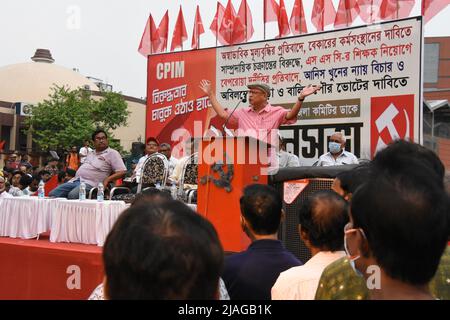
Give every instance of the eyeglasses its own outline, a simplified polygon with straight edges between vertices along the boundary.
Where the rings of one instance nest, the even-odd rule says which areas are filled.
[[[101,141],[102,140],[107,140],[107,137],[105,136],[101,136],[99,137],[95,137],[95,140]]]
[[[339,140],[335,139],[331,139],[328,141],[337,143],[341,144],[341,142]]]

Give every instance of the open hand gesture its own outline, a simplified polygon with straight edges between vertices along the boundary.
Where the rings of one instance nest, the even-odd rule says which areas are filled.
[[[304,87],[300,93],[300,94],[299,98],[302,99],[310,95],[315,93],[322,88],[321,87],[320,85],[309,85],[305,87]]]
[[[200,84],[199,86],[202,91],[209,96],[211,96],[213,93],[211,83],[209,80],[201,80]]]

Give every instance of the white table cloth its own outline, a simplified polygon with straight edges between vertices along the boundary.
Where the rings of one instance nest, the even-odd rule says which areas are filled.
[[[115,222],[119,216],[129,205],[122,201],[108,201],[98,202],[95,200],[86,200],[82,201],[76,200],[58,200],[53,211],[50,238],[50,242],[73,242],[89,244],[103,245],[107,235],[112,228]]]
[[[59,199],[39,199],[36,197],[31,197],[23,196],[25,197],[4,198],[0,199],[0,236],[5,236],[15,238],[29,239],[36,238],[39,234],[50,230],[52,218],[52,206]]]

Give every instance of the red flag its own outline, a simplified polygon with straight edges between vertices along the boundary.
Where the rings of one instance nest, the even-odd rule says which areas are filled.
[[[231,2],[231,0],[228,0],[228,2],[220,25],[219,32],[219,40],[221,35],[224,41],[221,43],[228,45],[233,43],[233,32],[236,15],[234,8]]]
[[[223,45],[223,38],[222,40],[218,31],[222,21],[224,15],[225,9],[221,3],[217,2],[217,7],[215,16],[210,26],[210,29],[215,36],[216,36],[216,40],[219,40]]]
[[[329,25],[334,23],[336,13],[335,9],[331,0],[314,0],[313,8],[312,13],[312,17],[311,17],[313,25],[316,27],[317,31],[323,31],[325,26]]]
[[[365,22],[370,24],[376,21],[380,20],[380,8],[382,0],[358,0],[358,7],[359,5],[361,19]]]
[[[280,38],[289,34],[290,34],[289,20],[287,15],[286,8],[284,2],[284,0],[280,0],[279,8],[278,21],[279,34],[278,37]]]
[[[381,13],[380,15],[383,20],[388,20],[404,18],[408,17],[412,10],[415,4],[415,0],[383,0],[382,4],[380,9]]]
[[[171,47],[170,51],[174,51],[178,47],[182,48],[183,46],[182,45],[184,41],[188,38],[185,24],[183,16],[182,9],[181,5],[180,4],[180,8],[176,23],[175,25],[171,43]]]
[[[302,0],[295,0],[292,12],[290,19],[290,26],[293,34],[296,35],[303,33],[307,33],[307,27]]]
[[[168,34],[168,30],[169,20],[168,9],[159,24],[158,29],[159,34],[161,43],[157,50],[154,52],[159,52],[157,53],[163,52],[167,50]]]
[[[422,14],[424,17],[425,23],[426,23],[431,20],[431,19],[448,5],[450,4],[450,0],[438,0],[440,1],[432,0],[422,0]]]
[[[252,14],[246,0],[242,0],[236,18],[240,20],[240,22],[244,28],[244,32],[243,36],[239,29],[235,27],[240,25],[236,20],[233,32],[233,43],[240,43],[244,41],[248,41],[252,37],[254,33],[254,29],[252,19]]]
[[[350,26],[359,14],[360,10],[356,0],[340,0],[339,4],[334,23],[334,27],[338,28],[341,27],[346,27]]]
[[[200,45],[200,35],[204,33],[205,32],[200,14],[199,7],[199,5],[197,5],[196,13],[195,17],[194,24],[192,39],[192,49],[199,49]]]
[[[146,57],[150,54],[156,51],[160,44],[160,37],[157,29],[151,14],[150,14],[148,19],[146,25],[145,29],[142,35],[138,50],[139,53]]]
[[[279,7],[279,5],[274,1],[276,0],[264,0],[264,23],[266,23],[272,21],[278,21]]]

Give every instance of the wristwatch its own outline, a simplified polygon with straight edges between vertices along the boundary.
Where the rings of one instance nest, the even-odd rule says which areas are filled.
[[[306,97],[300,98],[300,97],[299,95],[298,100],[299,102],[303,102],[305,98]]]

